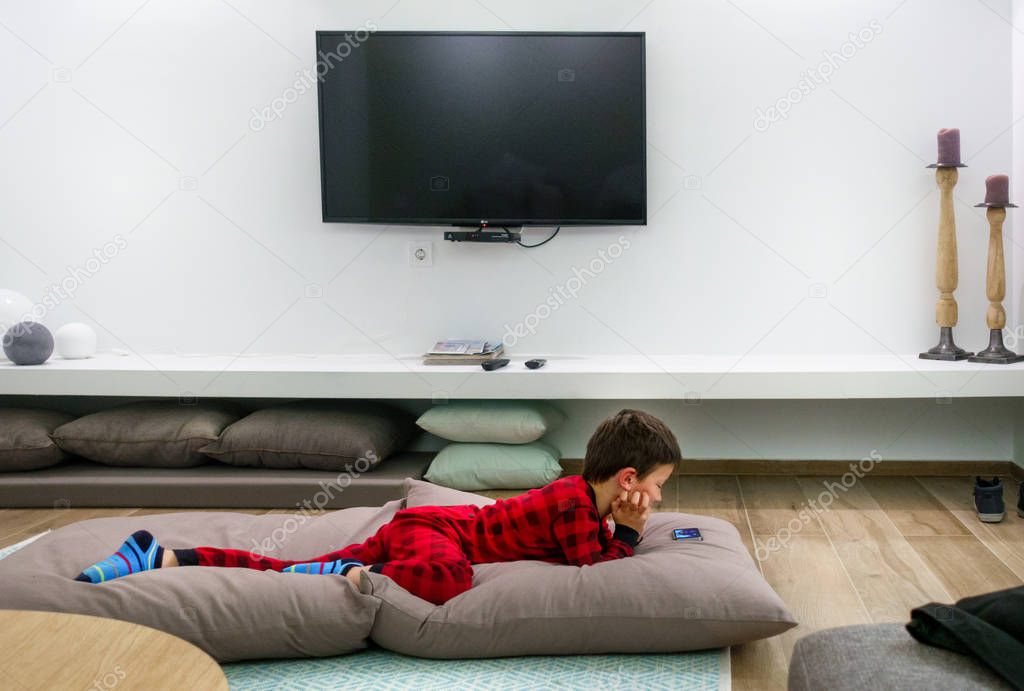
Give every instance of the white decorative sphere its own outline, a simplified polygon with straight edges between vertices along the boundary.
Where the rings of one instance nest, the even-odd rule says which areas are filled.
[[[59,328],[55,334],[56,349],[59,355],[65,359],[82,359],[91,357],[95,355],[97,344],[97,335],[92,327],[83,323],[70,323]]]
[[[33,320],[32,312],[33,304],[28,298],[21,294],[9,289],[0,289],[0,331],[5,333],[12,326],[23,321]]]

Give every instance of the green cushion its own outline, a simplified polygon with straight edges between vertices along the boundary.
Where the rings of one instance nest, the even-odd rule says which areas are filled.
[[[523,444],[535,441],[561,424],[565,417],[562,413],[547,403],[526,401],[459,401],[435,406],[425,412],[416,422],[419,427],[439,437],[452,441],[515,444]]]
[[[560,452],[541,441],[527,444],[515,444],[456,443],[448,445],[434,459],[424,477],[428,482],[459,490],[508,489],[526,489],[544,486],[560,476],[562,469],[558,461]]]

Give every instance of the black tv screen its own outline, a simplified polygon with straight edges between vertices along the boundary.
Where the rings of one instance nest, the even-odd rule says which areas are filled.
[[[323,221],[453,225],[457,226],[646,224],[645,60],[644,33],[537,33],[375,32],[356,43],[351,32],[317,32]]]

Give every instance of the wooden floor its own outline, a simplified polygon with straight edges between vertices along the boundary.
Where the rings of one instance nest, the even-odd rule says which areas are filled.
[[[1016,516],[1016,482],[1005,477],[1007,516],[1001,524],[982,524],[974,516],[971,478],[866,477],[843,486],[840,478],[767,476],[679,476],[664,488],[661,510],[697,513],[723,518],[737,526],[753,556],[757,544],[761,571],[802,623],[782,636],[733,649],[732,670],[735,690],[785,688],[788,662],[795,640],[811,632],[835,626],[876,622],[906,622],[910,608],[931,601],[949,602],[970,595],[1024,584],[1024,519]],[[0,548],[45,530],[92,517],[138,515],[176,511],[180,509],[0,509]],[[291,510],[228,509],[250,513],[287,513]],[[490,492],[491,496],[510,496],[517,492]]]

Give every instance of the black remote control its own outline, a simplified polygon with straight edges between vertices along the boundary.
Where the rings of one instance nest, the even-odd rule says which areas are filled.
[[[546,359],[532,359],[525,362],[526,367],[533,370],[543,367],[546,362]]]
[[[500,358],[482,362],[481,367],[486,371],[492,371],[508,365],[510,361],[508,358]]]

